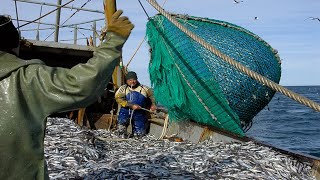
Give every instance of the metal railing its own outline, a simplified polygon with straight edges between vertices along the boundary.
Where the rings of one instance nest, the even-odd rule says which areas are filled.
[[[24,22],[32,24],[37,25],[37,28],[33,27],[28,29],[24,28],[19,30],[22,32],[30,32],[34,31],[36,34],[35,40],[40,41],[40,34],[41,31],[46,31],[50,30],[54,31],[46,38],[41,40],[41,41],[46,41],[54,33],[54,42],[68,42],[73,41],[73,44],[78,44],[78,40],[85,40],[88,42],[89,39],[93,40],[91,45],[95,46],[97,45],[96,41],[99,37],[100,31],[97,30],[97,22],[101,21],[105,21],[105,18],[103,17],[94,20],[84,21],[79,23],[65,24],[70,18],[78,12],[82,11],[94,13],[97,13],[104,16],[104,11],[83,8],[84,5],[90,1],[88,0],[82,7],[78,7],[63,5],[61,5],[62,0],[57,0],[57,4],[54,4],[29,0],[14,0],[22,3],[35,4],[41,6],[40,11],[40,18],[42,15],[42,6],[49,6],[56,7],[56,15],[55,24],[51,23],[41,22],[41,19],[35,21],[23,19],[19,19],[19,22]],[[59,33],[62,28],[71,28],[73,32],[73,38],[67,39],[63,39],[59,40]],[[76,10],[68,19],[61,24],[60,22],[61,16],[61,10],[64,9]],[[91,28],[81,27],[81,25],[91,24]],[[40,25],[51,26],[49,27],[44,27],[40,28]],[[82,38],[78,37],[78,33],[81,33]],[[85,33],[81,32],[80,30],[89,31]],[[13,18],[14,21],[18,19]]]

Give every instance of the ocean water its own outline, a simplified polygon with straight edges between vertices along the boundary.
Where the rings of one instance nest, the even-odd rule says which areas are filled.
[[[320,113],[285,96],[277,92],[270,102],[253,120],[253,125],[249,131],[245,134],[248,136],[286,150],[289,150],[305,154],[316,156],[320,158]],[[320,86],[288,86],[287,88],[320,104]]]

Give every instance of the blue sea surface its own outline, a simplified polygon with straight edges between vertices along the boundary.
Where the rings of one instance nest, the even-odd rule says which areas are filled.
[[[285,96],[277,92],[270,102],[253,120],[253,125],[246,135],[260,141],[273,145],[282,149],[295,151],[301,153],[320,157],[320,113]],[[320,86],[290,86],[285,88],[287,88],[319,104],[320,104]]]

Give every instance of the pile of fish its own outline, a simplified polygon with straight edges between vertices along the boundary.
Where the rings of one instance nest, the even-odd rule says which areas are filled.
[[[48,118],[45,140],[45,156],[48,167],[50,179],[316,179],[311,173],[311,168],[310,164],[300,162],[293,158],[275,151],[269,148],[255,144],[251,142],[245,143],[233,143],[211,142],[210,139],[201,143],[196,144],[189,142],[172,142],[164,140],[156,140],[156,138],[148,135],[140,139],[135,138],[121,139],[113,132],[105,130],[90,130],[79,127],[70,120],[65,118]]]

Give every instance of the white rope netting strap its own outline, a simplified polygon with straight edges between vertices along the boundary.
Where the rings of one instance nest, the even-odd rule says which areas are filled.
[[[251,70],[240,63],[229,57],[224,54],[220,51],[192,32],[186,28],[167,12],[162,8],[159,6],[155,0],[147,0],[147,2],[151,5],[159,12],[164,16],[172,23],[183,32],[193,39],[195,41],[202,45],[202,46],[210,51],[234,67],[241,72],[258,81],[259,82],[275,91],[279,92],[288,97],[319,112],[320,112],[320,105],[313,101],[294,92],[280,85],[261,75]]]

